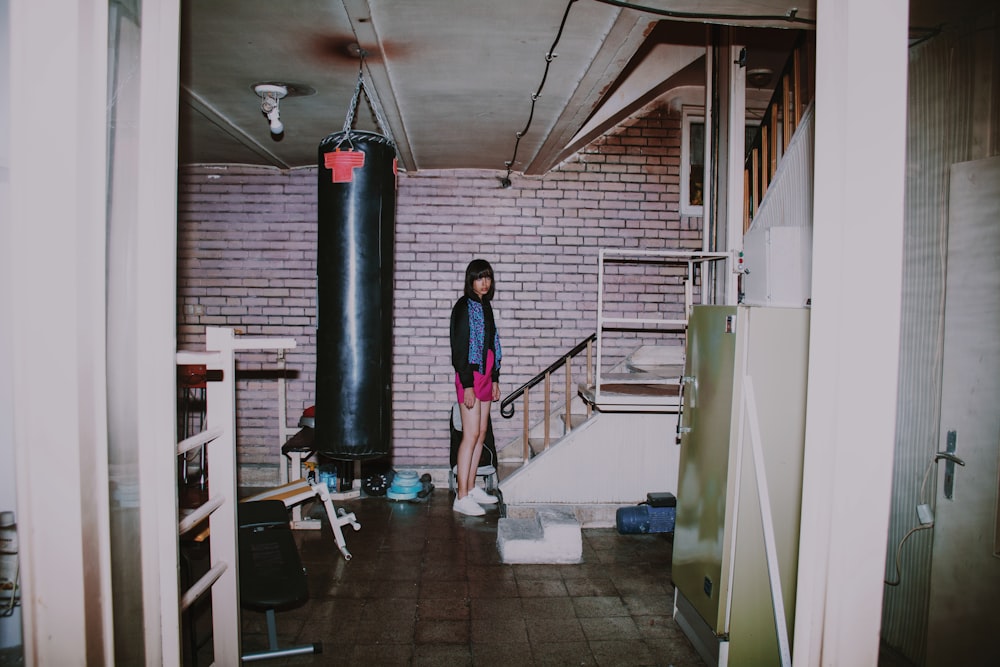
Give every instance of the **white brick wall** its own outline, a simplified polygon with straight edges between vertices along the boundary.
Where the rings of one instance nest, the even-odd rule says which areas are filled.
[[[392,456],[395,466],[447,465],[449,448],[447,414],[454,396],[448,339],[448,315],[460,291],[467,261],[480,255],[493,263],[497,280],[496,308],[505,352],[501,387],[505,396],[596,330],[597,251],[601,247],[700,249],[701,219],[678,216],[680,119],[661,108],[629,122],[542,177],[513,176],[513,187],[500,190],[497,178],[504,172],[469,170],[400,174],[397,194],[393,365],[394,437]],[[233,165],[187,166],[180,171],[178,336],[181,347],[202,349],[204,325],[231,326],[253,335],[293,336],[300,346],[288,355],[288,416],[293,426],[303,408],[312,404],[315,360],[316,171],[312,168],[289,171]],[[239,462],[277,480],[278,433],[273,355],[239,356],[238,415]],[[608,287],[625,293],[626,309],[642,312],[664,312],[665,305],[645,298],[649,284],[677,285],[677,277],[641,270]],[[522,416],[504,420],[493,407],[498,443],[502,446],[519,432]],[[582,380],[583,368],[576,368],[574,378]],[[681,299],[679,286],[671,289]]]

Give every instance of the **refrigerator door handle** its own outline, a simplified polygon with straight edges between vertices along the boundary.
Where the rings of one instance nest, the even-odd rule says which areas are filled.
[[[679,399],[679,405],[676,431],[675,444],[680,445],[683,434],[691,432],[691,427],[682,426],[684,407],[684,390],[685,384],[694,382],[694,376],[681,376],[678,380],[679,389],[678,393]]]

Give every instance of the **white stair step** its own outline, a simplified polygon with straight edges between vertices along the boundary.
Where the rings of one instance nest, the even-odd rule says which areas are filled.
[[[536,509],[535,516],[530,518],[501,518],[498,523],[497,543],[502,562],[514,564],[563,564],[578,563],[582,561],[582,536],[580,524],[573,509],[554,507],[541,507]]]
[[[549,444],[550,446],[562,438],[566,435],[565,426],[563,417],[559,417],[558,421],[553,421],[553,427],[550,433]],[[545,441],[544,434],[540,432],[538,434],[529,436],[529,446],[532,456],[540,453],[545,450]],[[571,428],[575,429],[585,423],[589,418],[584,414],[578,415],[571,415]]]

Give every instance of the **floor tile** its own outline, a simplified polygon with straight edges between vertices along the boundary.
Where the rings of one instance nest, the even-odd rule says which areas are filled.
[[[310,586],[311,599],[299,608],[276,613],[279,641],[283,644],[323,642],[323,653],[285,658],[270,664],[325,666],[351,665],[408,666],[543,667],[567,665],[657,665],[679,667],[703,667],[703,663],[672,617],[673,591],[669,576],[672,542],[671,535],[622,535],[613,529],[584,529],[584,562],[572,565],[502,564],[495,542],[499,512],[492,509],[483,517],[467,517],[453,513],[448,489],[438,489],[423,503],[396,502],[377,498],[354,499],[337,505],[355,513],[363,528],[343,531],[353,559],[345,560],[337,548],[323,512],[306,508],[307,513],[323,521],[323,529],[294,531]],[[244,609],[241,620],[245,650],[258,650],[268,645],[265,614]]]

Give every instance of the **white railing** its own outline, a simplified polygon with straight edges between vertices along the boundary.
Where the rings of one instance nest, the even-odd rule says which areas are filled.
[[[182,593],[180,600],[181,614],[210,590],[212,597],[212,630],[214,665],[238,665],[241,661],[240,609],[238,580],[236,443],[235,400],[235,353],[240,350],[277,350],[281,352],[297,347],[293,338],[255,338],[238,336],[232,328],[206,327],[206,350],[202,352],[178,351],[176,357],[177,365],[200,365],[206,367],[206,430],[179,442],[177,451],[178,457],[186,457],[187,452],[199,447],[206,447],[208,500],[178,522],[178,539],[208,519],[210,569]],[[177,614],[177,610],[164,610],[164,619]]]
[[[523,419],[521,455],[521,465],[527,464],[535,453],[530,439],[531,423],[530,407],[531,389],[540,383],[543,383],[542,420],[543,426],[542,449],[548,449],[552,442],[551,424],[554,407],[551,397],[552,374],[561,369],[564,373],[563,422],[560,437],[566,435],[574,428],[572,410],[572,360],[581,353],[586,352],[584,369],[587,385],[592,381],[593,342],[596,335],[592,334],[546,369],[512,392],[501,402],[500,413],[505,418],[513,417],[515,410],[515,400],[521,398]],[[592,405],[586,402],[586,417],[590,418]]]
[[[732,265],[733,252],[621,249],[601,249],[599,253],[596,352],[593,395],[596,406],[608,401],[608,396],[602,397],[603,354],[605,343],[605,332],[610,329],[626,329],[640,331],[685,332],[688,318],[695,301],[695,275],[697,270],[703,279],[707,279],[711,272],[707,270],[714,262],[722,262],[725,276],[734,269]],[[684,270],[682,281],[683,291],[683,305],[682,318],[638,316],[609,316],[605,313],[608,304],[606,266],[612,264],[677,266]],[[705,288],[703,284],[700,294],[700,302],[705,303],[711,290]],[[663,305],[680,305],[672,302],[664,296]],[[634,402],[634,398],[627,398],[625,402]]]

